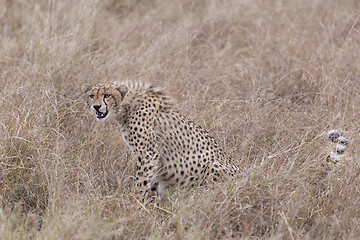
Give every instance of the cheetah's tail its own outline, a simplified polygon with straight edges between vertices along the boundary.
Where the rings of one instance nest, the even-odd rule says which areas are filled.
[[[327,133],[327,138],[334,143],[336,143],[335,147],[335,151],[330,152],[330,153],[327,158],[327,162],[332,161],[335,163],[337,163],[342,158],[347,147],[349,141],[347,137],[346,137],[337,130],[332,130]]]

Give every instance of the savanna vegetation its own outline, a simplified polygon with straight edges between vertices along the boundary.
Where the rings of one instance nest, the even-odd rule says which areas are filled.
[[[177,0],[106,0],[102,1],[0,0],[0,239],[354,239],[360,237],[360,164],[359,160],[360,78],[360,2],[355,0],[223,0]],[[208,130],[241,166],[241,173],[232,181],[195,188],[190,194],[180,191],[161,203],[143,205],[135,198],[133,179],[134,171],[130,152],[122,141],[118,126],[112,122],[99,123],[88,113],[81,87],[82,83],[112,82],[121,80],[144,81],[159,84],[177,101],[180,111]],[[338,129],[350,139],[348,150],[340,163],[329,170],[322,165],[333,145],[325,138],[329,129]]]

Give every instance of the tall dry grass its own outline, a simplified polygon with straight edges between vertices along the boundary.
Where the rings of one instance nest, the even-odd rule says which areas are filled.
[[[147,1],[114,0],[96,1],[41,1],[0,0],[0,114],[0,235],[2,239],[281,239],[356,239],[360,234],[360,171],[358,138],[360,113],[359,49],[360,39],[360,3],[354,0],[340,1],[251,0]],[[234,181],[194,189],[193,194],[181,193],[156,206],[141,206],[133,196],[133,183],[129,152],[122,142],[118,127],[112,123],[97,123],[84,106],[80,86],[84,83],[116,81],[124,79],[154,82],[164,87],[177,101],[182,112],[211,132],[241,166],[242,171]],[[330,147],[325,138],[326,131],[334,128],[340,129],[352,140],[347,155],[336,169],[325,173],[321,165]]]

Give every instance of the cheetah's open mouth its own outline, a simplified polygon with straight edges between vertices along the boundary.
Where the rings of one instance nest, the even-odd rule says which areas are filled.
[[[99,120],[103,119],[107,116],[109,112],[107,111],[104,113],[97,111],[96,114],[97,119]]]

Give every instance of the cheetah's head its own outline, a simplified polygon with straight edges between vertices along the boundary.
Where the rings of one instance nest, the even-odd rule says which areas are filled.
[[[90,112],[93,113],[98,121],[103,121],[118,111],[119,105],[125,96],[127,94],[128,90],[127,86],[123,85],[118,86],[111,84],[97,84],[93,86],[85,83],[82,87],[82,91],[88,95],[88,99],[87,102]]]

